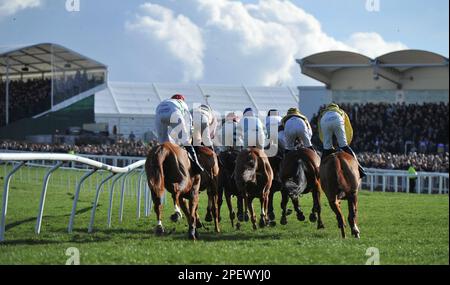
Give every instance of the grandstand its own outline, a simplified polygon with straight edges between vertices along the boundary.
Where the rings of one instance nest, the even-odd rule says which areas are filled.
[[[373,59],[361,54],[344,51],[329,51],[311,55],[302,59],[297,60],[303,74],[321,82],[330,93],[331,100],[340,103],[399,103],[414,104],[448,102],[449,98],[449,59],[441,55],[427,51],[417,50],[402,50],[383,55]]]
[[[107,69],[105,65],[60,45],[49,43],[44,43],[35,45],[18,47],[0,51],[0,107],[0,138],[18,138],[22,139],[29,135],[36,135],[53,134],[57,129],[64,130],[69,127],[94,122],[93,109],[93,100],[89,100],[90,96],[94,95],[96,91],[104,88],[107,75]]]

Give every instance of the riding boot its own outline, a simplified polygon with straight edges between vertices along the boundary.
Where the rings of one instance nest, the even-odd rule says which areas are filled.
[[[313,151],[317,154],[317,150],[315,149],[313,145],[309,146],[311,147],[307,147],[307,148],[312,150]]]
[[[188,152],[192,162],[194,174],[199,174],[203,172],[204,170],[204,169],[199,162],[198,159],[194,146],[190,145],[185,145],[184,147],[187,151]]]
[[[324,149],[322,152],[321,160],[323,160],[329,155],[335,152],[335,150],[333,149]]]
[[[346,152],[353,156],[356,160],[358,164],[358,168],[360,176],[360,178],[363,178],[367,176],[364,169],[360,164],[355,153],[353,151],[349,146],[344,146],[346,147],[342,147],[341,149]]]

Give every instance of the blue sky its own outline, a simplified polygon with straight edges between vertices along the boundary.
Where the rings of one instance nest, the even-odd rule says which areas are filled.
[[[147,1],[129,0],[80,0],[80,11],[70,13],[65,10],[66,0],[0,0],[0,46],[54,42],[68,47],[108,65],[110,70],[110,81],[195,82],[221,84],[277,85],[318,84],[301,76],[294,59],[316,52],[333,49],[345,49],[357,51],[374,57],[389,51],[405,48],[424,49],[448,56],[449,44],[449,2],[444,0],[380,0],[380,10],[376,12],[366,11],[366,0],[294,0],[290,1],[272,0],[250,1],[200,0],[151,0]]]

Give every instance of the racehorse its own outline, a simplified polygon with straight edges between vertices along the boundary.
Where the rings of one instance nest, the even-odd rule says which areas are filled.
[[[218,188],[219,178],[219,169],[218,160],[217,156],[213,150],[207,147],[200,146],[202,147],[197,147],[197,151],[198,159],[200,163],[205,170],[201,175],[201,179],[200,190],[207,189],[208,201],[208,205],[207,210],[211,215],[215,225],[215,231],[220,233],[219,220],[220,216],[219,207],[219,192]],[[200,225],[199,220],[199,216],[197,212],[197,217],[198,221],[197,225]]]
[[[269,157],[269,162],[272,168],[273,172],[273,178],[272,185],[270,190],[268,206],[268,211],[269,223],[272,227],[276,225],[275,219],[276,217],[274,212],[273,203],[274,194],[277,192],[281,191],[282,187],[282,184],[280,176],[280,169],[283,159],[283,155],[284,149],[283,149],[279,147],[278,150],[277,155]]]
[[[172,196],[176,213],[170,219],[175,220],[181,216],[179,199],[186,198],[189,202],[189,210],[185,202],[181,203],[181,208],[188,218],[189,229],[188,233],[188,237],[194,240],[198,239],[197,222],[197,210],[199,198],[200,175],[193,175],[191,167],[191,162],[186,151],[179,146],[168,142],[166,142],[153,148],[149,153],[146,160],[145,167],[148,183],[151,190],[152,199],[158,223],[156,227],[156,234],[160,235],[164,233],[164,228],[162,224],[162,211],[163,207],[161,199],[166,189]]]
[[[312,193],[313,199],[313,207],[309,218],[311,222],[317,222],[318,229],[324,228],[324,227],[321,217],[321,203],[320,205],[321,188],[319,174],[320,158],[315,151],[307,148],[298,148],[287,153],[282,163],[280,176],[282,184],[282,199],[281,203],[282,211],[282,215],[280,223],[283,225],[287,224],[287,212],[286,208],[289,198],[291,199],[299,221],[304,221],[305,217],[300,207],[299,200],[299,195],[303,194]]]
[[[345,223],[343,214],[340,205],[342,200],[347,200],[348,202],[349,212],[348,221],[351,227],[352,235],[357,238],[360,238],[360,232],[357,223],[357,206],[358,208],[357,196],[361,181],[359,174],[357,162],[353,156],[340,150],[339,152],[331,154],[322,161],[320,168],[320,178],[323,189],[328,199],[331,208],[336,215],[338,226],[341,231],[342,238],[346,238],[345,229]]]
[[[243,222],[244,220],[248,220],[248,215],[246,211],[244,214],[244,198],[239,192],[235,182],[233,174],[236,164],[236,160],[240,150],[234,149],[228,149],[223,151],[219,155],[219,161],[221,162],[221,166],[219,172],[219,219],[220,217],[220,209],[223,202],[222,197],[225,196],[225,198],[229,212],[229,215],[232,227],[234,228],[234,221],[236,217],[236,213],[233,209],[232,200],[231,201],[232,196],[237,196],[237,215],[238,221]]]
[[[261,218],[259,224],[261,228],[268,224],[268,205],[270,189],[272,184],[273,176],[273,172],[268,159],[264,151],[254,147],[253,147],[242,150],[238,155],[234,172],[236,185],[239,193],[244,197],[245,205],[250,210],[250,217],[253,225],[253,229],[257,230],[256,221],[256,217],[252,203],[254,198],[259,198],[261,205]],[[239,227],[239,221],[237,227]]]

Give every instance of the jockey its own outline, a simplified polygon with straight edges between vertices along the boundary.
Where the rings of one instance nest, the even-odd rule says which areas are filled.
[[[318,122],[319,122],[318,126],[320,138],[322,141],[324,150],[322,155],[322,159],[328,155],[334,152],[333,143],[333,135],[335,135],[337,139],[339,147],[344,151],[348,153],[354,157],[358,163],[358,166],[361,178],[366,176],[365,170],[363,168],[359,163],[357,158],[355,154],[349,145],[351,142],[353,135],[353,130],[349,119],[347,114],[336,104],[332,103],[327,106],[320,114]]]
[[[278,134],[282,119],[283,118],[279,115],[279,111],[275,109],[271,109],[273,110],[269,110],[268,115],[267,113],[265,128],[266,126],[266,133],[268,134],[269,138],[271,144],[275,144],[275,146],[278,142],[278,138],[276,141],[274,137],[271,137],[271,129],[273,125],[276,129],[276,131]]]
[[[193,132],[193,146],[199,146],[203,145],[208,147],[213,150],[213,140],[215,136],[216,132],[217,124],[217,120],[213,112],[213,111],[209,105],[203,104],[193,110],[194,115],[193,116],[194,121],[193,124],[194,127]]]
[[[264,125],[254,112],[252,108],[248,108],[244,110],[243,117],[241,121],[241,128],[243,133],[244,147],[256,147],[260,149],[264,149],[266,136],[265,134]]]
[[[311,141],[312,133],[312,129],[308,120],[297,108],[292,108],[288,110],[288,111],[286,116],[282,119],[282,124],[284,128],[284,133],[286,144],[286,152],[288,152],[295,149],[296,145],[296,141],[299,140],[305,147],[315,151],[314,147],[312,145]]]
[[[155,120],[156,127],[159,143],[169,142],[184,146],[184,147],[190,155],[191,159],[193,162],[193,169],[196,174],[203,172],[203,169],[199,162],[194,148],[191,144],[192,118],[185,100],[184,95],[177,94],[168,99],[163,101],[157,106]]]
[[[217,138],[221,146],[225,149],[235,148],[243,145],[242,135],[242,131],[239,124],[240,118],[233,112],[229,112],[226,116],[224,121],[217,132]]]

